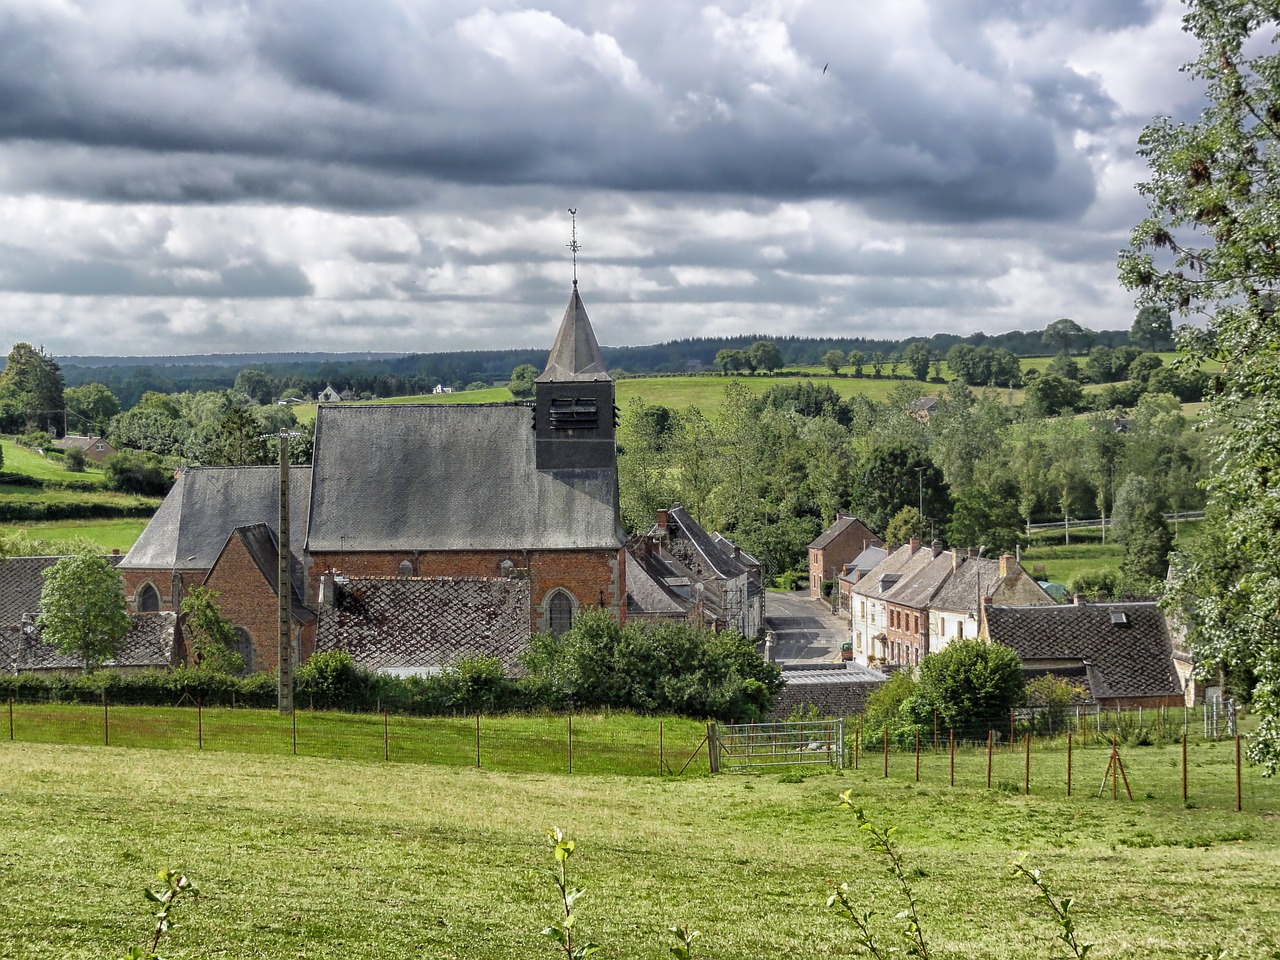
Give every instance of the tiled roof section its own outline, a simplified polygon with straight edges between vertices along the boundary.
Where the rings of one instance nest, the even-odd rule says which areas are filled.
[[[56,446],[64,450],[77,449],[82,450],[87,450],[99,443],[106,443],[101,437],[93,436],[67,435],[57,441]]]
[[[668,512],[669,522],[673,520],[713,571],[725,579],[733,579],[749,571],[747,566],[734,556],[731,549],[726,550],[721,544],[716,542],[688,513],[680,504],[673,504]]]
[[[861,526],[867,535],[864,539],[876,539],[873,533],[859,520],[855,517],[841,516],[813,541],[809,545],[809,549],[823,549],[830,545],[834,540],[855,524]]]
[[[739,547],[733,541],[726,537],[721,532],[716,531],[711,534],[711,537],[714,542],[731,555],[737,550],[737,558],[746,565],[751,566],[759,567],[760,563],[758,559]]]
[[[308,549],[314,551],[617,549],[626,542],[617,522],[617,475],[610,469],[537,470],[530,407],[518,404],[463,405],[425,404],[324,407],[317,411]]]
[[[901,579],[904,572],[913,561],[917,562],[921,556],[929,556],[929,550],[919,549],[913,555],[909,547],[905,545],[895,550],[869,570],[862,580],[852,586],[852,593],[877,599],[885,599]]]
[[[952,573],[952,555],[944,551],[934,556],[932,549],[926,547],[921,549],[903,571],[902,577],[888,598],[890,602],[909,607],[922,609],[929,606],[934,596]]]
[[[181,655],[175,649],[175,630],[179,616],[172,612],[129,614],[130,627],[116,656],[103,662],[105,667],[148,668],[163,668],[176,665]],[[79,669],[84,665],[78,658],[65,655],[41,640],[41,632],[38,628],[29,635],[19,634],[16,671]]]
[[[433,669],[450,665],[467,656],[495,656],[509,673],[518,668],[518,657],[528,649],[531,617],[529,582],[521,578],[492,579],[470,578],[353,578],[335,584],[333,607],[321,609],[316,644],[317,651],[345,649],[357,663],[372,669],[418,668]]]
[[[16,557],[12,558],[0,558],[0,671],[12,672],[15,667],[20,645],[23,615],[35,616],[40,610],[40,598],[44,583],[43,572],[58,562],[62,557]],[[123,559],[116,555],[104,557],[115,566]]]
[[[1087,662],[1094,698],[1173,695],[1182,693],[1174,668],[1170,640],[1162,610],[1154,603],[1123,603],[1002,607],[990,606],[986,614],[989,638],[1014,649],[1029,668],[1038,661],[1073,660]],[[1112,614],[1122,615],[1128,623],[1118,624]]]
[[[236,527],[228,539],[239,537],[256,565],[268,583],[273,593],[279,596],[279,544],[275,531],[265,523]],[[291,588],[290,603],[293,617],[298,623],[309,624],[316,619],[314,612],[306,606],[303,598],[305,591],[305,569],[296,556],[291,556],[290,568]]]
[[[613,379],[608,373],[595,335],[575,283],[573,290],[544,372],[536,379],[540,382],[591,381],[609,381]]]
[[[845,662],[841,664],[807,665],[786,666],[783,671],[783,678],[788,685],[824,684],[833,683],[881,683],[888,679],[887,675],[871,668],[852,662]]]
[[[991,596],[999,603],[1006,589],[1011,589],[1021,581],[1021,590],[1042,597],[1042,604],[1054,603],[1053,599],[1013,560],[1009,565],[1009,573],[1002,579],[1000,575],[1000,560],[991,558],[974,558],[966,555],[959,558],[956,570],[947,580],[932,600],[932,605],[935,609],[964,612],[976,612],[982,596]]]
[[[664,584],[665,580],[684,576],[664,558],[646,550],[643,545],[628,547],[626,577],[628,614],[659,616],[683,616],[690,610],[692,603]]]
[[[870,546],[861,552],[848,564],[840,575],[840,579],[855,583],[889,556],[889,551],[882,547]]]
[[[279,514],[279,468],[274,466],[198,467],[186,469],[121,565],[125,569],[210,569],[234,528],[260,522],[276,528]],[[292,467],[290,473],[290,539],[296,556],[306,540],[311,467]]]

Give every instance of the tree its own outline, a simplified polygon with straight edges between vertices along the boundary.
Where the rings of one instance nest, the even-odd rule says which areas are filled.
[[[44,582],[41,593],[39,614],[36,622],[43,640],[64,655],[79,658],[86,672],[92,672],[118,651],[130,627],[121,577],[104,557],[93,555],[80,555],[63,558],[43,572]]]
[[[928,381],[929,367],[933,357],[932,352],[926,344],[921,342],[915,342],[907,346],[903,353],[903,360],[916,379],[923,382]]]
[[[1057,351],[1070,353],[1074,344],[1084,338],[1086,331],[1075,321],[1068,318],[1061,318],[1054,321],[1047,326],[1042,336],[1044,343]]]
[[[836,349],[831,349],[822,355],[822,364],[828,368],[833,375],[838,375],[841,366],[847,362],[847,358],[843,351]]]
[[[64,384],[60,366],[41,348],[37,349],[21,341],[11,348],[5,369],[0,374],[0,423],[6,432],[17,433],[42,430],[52,433],[62,430],[64,419]]]
[[[1046,367],[1046,372],[1067,380],[1080,381],[1080,371],[1078,363],[1065,352],[1060,352],[1054,356]]]
[[[514,398],[519,399],[527,399],[533,397],[535,388],[534,384],[539,373],[536,367],[530,364],[520,364],[512,372],[508,387]]]
[[[219,593],[206,587],[200,586],[191,589],[182,600],[180,607],[184,616],[183,631],[189,654],[196,669],[223,674],[239,674],[245,671],[244,657],[235,650],[238,640],[234,627],[222,617],[217,605]]]
[[[715,357],[715,362],[721,369],[723,374],[727,375],[731,372],[737,372],[744,368],[746,361],[742,350],[726,348],[718,351]]]
[[[783,366],[783,360],[780,350],[773,341],[758,341],[749,348],[748,354],[753,370],[762,369],[769,374]]]
[[[1083,389],[1079,383],[1050,373],[1045,373],[1031,380],[1024,389],[1028,412],[1041,417],[1052,417],[1064,413],[1073,413],[1083,401]]]
[[[857,377],[863,376],[863,367],[867,361],[865,353],[857,350],[850,350],[847,354],[847,364],[853,368],[854,375]]]
[[[165,468],[164,462],[158,455],[143,451],[122,450],[104,462],[104,477],[106,485],[113,490],[150,496],[163,496],[173,484],[173,471]]]
[[[948,521],[951,510],[951,499],[941,471],[921,447],[898,443],[879,448],[868,457],[853,483],[852,500],[856,512],[871,529],[885,529],[891,519],[905,506],[919,507],[923,500],[924,516],[941,527]]]
[[[120,413],[120,403],[107,387],[99,383],[87,383],[80,386],[68,388],[64,391],[64,400],[68,413],[74,417],[80,425],[77,432],[91,432],[104,435],[112,418]]]
[[[77,447],[72,447],[67,449],[63,457],[63,462],[64,468],[67,472],[78,473],[83,473],[85,470],[86,458],[83,450]]]
[[[1149,303],[1138,311],[1129,334],[1130,342],[1139,345],[1145,345],[1148,350],[1154,352],[1158,346],[1167,346],[1174,339],[1170,309]]]
[[[931,723],[934,710],[942,727],[972,737],[991,729],[1001,730],[1007,727],[1010,710],[1026,702],[1026,688],[1020,660],[1013,650],[1000,644],[976,639],[954,641],[942,651],[925,656],[921,662],[917,693],[909,708],[920,723]]]
[[[923,539],[927,531],[926,523],[916,506],[903,506],[891,519],[885,529],[885,542],[893,547],[909,542],[912,538],[919,538]]]
[[[274,384],[270,377],[263,371],[250,367],[240,371],[235,380],[233,389],[237,393],[249,398],[259,404],[269,404],[273,401]]]
[[[219,425],[217,445],[211,462],[218,465],[233,466],[260,465],[272,463],[273,451],[269,450],[263,431],[262,423],[244,407],[232,405],[225,413]]]
[[[1256,678],[1249,695],[1261,723],[1250,741],[1250,757],[1273,775],[1280,760],[1280,553],[1275,548],[1275,531],[1280,528],[1280,499],[1275,496],[1280,438],[1280,319],[1275,308],[1280,278],[1280,146],[1276,120],[1280,113],[1280,55],[1274,43],[1280,12],[1259,0],[1189,0],[1182,26],[1200,42],[1199,54],[1186,71],[1204,85],[1208,105],[1193,123],[1159,118],[1141,134],[1139,152],[1149,164],[1149,179],[1138,187],[1148,202],[1148,216],[1136,226],[1120,262],[1122,282],[1139,292],[1139,302],[1208,318],[1207,329],[1179,328],[1179,346],[1189,364],[1217,358],[1226,364],[1216,376],[1208,410],[1210,422],[1223,427],[1220,454],[1208,483],[1211,538],[1225,545],[1230,562],[1214,563],[1197,556],[1176,567],[1175,601],[1185,619],[1197,660]]]
[[[1135,359],[1128,368],[1128,378],[1141,384],[1145,387],[1153,374],[1163,366],[1163,362],[1159,356],[1151,353],[1144,353]]]
[[[878,378],[882,376],[882,372],[886,362],[885,355],[881,352],[874,352],[871,357],[870,361],[873,371],[873,375]]]

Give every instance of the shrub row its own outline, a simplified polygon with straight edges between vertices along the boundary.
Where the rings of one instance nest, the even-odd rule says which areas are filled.
[[[98,519],[111,519],[133,517],[150,517],[156,510],[156,504],[138,500],[127,500],[120,502],[106,502],[100,501],[84,502],[49,500],[35,497],[0,501],[0,522],[23,522],[51,520]]]

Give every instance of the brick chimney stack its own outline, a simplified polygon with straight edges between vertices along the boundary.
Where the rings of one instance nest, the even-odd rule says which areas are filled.
[[[941,555],[943,548],[943,543],[939,540],[932,540],[931,546],[932,554],[935,558]]]
[[[910,538],[908,545],[910,555],[914,555],[919,549],[921,545],[921,541],[919,537],[914,536]]]
[[[659,508],[656,512],[656,525],[659,532],[665,535],[668,527],[668,510]]]
[[[1012,555],[1006,554],[1002,554],[999,559],[999,574],[1001,578],[1007,577],[1011,572],[1016,561]]]

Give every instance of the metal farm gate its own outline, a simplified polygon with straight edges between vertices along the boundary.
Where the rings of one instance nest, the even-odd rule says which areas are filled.
[[[713,724],[709,730],[709,751],[712,772],[786,765],[821,764],[844,769],[844,719],[745,724]]]

